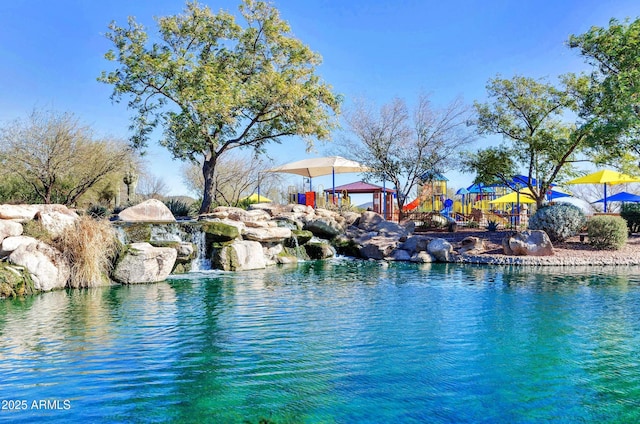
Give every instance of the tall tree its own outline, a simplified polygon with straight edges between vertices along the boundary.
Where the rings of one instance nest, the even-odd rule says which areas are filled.
[[[593,68],[590,77],[598,89],[591,92],[588,107],[607,122],[609,131],[618,131],[620,136],[609,140],[614,142],[601,145],[598,152],[608,157],[619,157],[631,150],[640,156],[640,85],[640,20],[620,22],[613,18],[607,28],[593,27],[584,34],[570,36],[568,43],[571,48],[577,49],[580,53]]]
[[[36,200],[45,203],[62,203],[68,205],[74,205],[82,195],[102,181],[119,172],[128,164],[132,153],[125,143],[110,139],[96,139],[89,128],[81,125],[76,117],[71,114],[36,110],[26,119],[18,119],[0,129],[0,142],[4,146],[0,158],[0,163],[4,171],[16,176],[34,192]]]
[[[201,163],[204,182],[201,214],[210,210],[215,190],[214,177],[217,160],[226,151],[237,148],[252,148],[261,153],[268,142],[279,142],[283,136],[303,136],[310,147],[314,138],[327,139],[336,124],[334,117],[339,111],[340,99],[316,74],[315,68],[321,63],[321,57],[291,35],[289,26],[274,7],[262,1],[244,0],[239,8],[246,26],[239,25],[232,14],[222,11],[216,14],[194,2],[188,2],[184,14],[157,19],[159,33],[156,42],[149,44],[147,31],[131,17],[126,28],[112,23],[107,37],[115,44],[115,50],[107,53],[105,58],[120,63],[115,72],[103,72],[99,80],[114,86],[112,98],[118,102],[123,96],[130,96],[128,106],[136,111],[132,125],[134,146],[145,146],[153,129],[160,125],[165,130],[160,144],[168,148],[175,158]]]
[[[247,154],[238,154],[232,151],[223,155],[219,158],[213,178],[212,177],[214,189],[212,204],[236,206],[240,203],[241,198],[256,192],[259,185],[263,196],[280,186],[283,178],[278,174],[264,172],[272,166]],[[189,164],[183,168],[183,180],[193,193],[202,192],[204,182],[198,164]]]
[[[571,164],[582,159],[580,155],[593,147],[597,136],[603,136],[607,133],[598,126],[598,117],[584,104],[592,91],[592,85],[588,78],[571,75],[567,75],[562,78],[561,88],[557,88],[549,83],[519,76],[508,79],[498,77],[490,81],[487,87],[489,102],[475,104],[477,115],[475,123],[478,134],[483,135],[497,134],[503,137],[502,145],[479,150],[475,152],[464,152],[461,164],[464,171],[476,172],[476,182],[491,184],[499,183],[516,189],[513,178],[524,169],[527,176],[526,185],[539,208],[545,200],[546,193],[554,182],[571,170]],[[563,122],[563,113],[572,112],[579,116],[574,123]]]
[[[372,169],[366,176],[379,181],[387,181],[394,185],[397,191],[397,205],[402,219],[402,210],[409,195],[422,179],[424,175],[434,171],[442,173],[451,165],[456,150],[472,141],[471,135],[466,131],[466,123],[469,116],[469,109],[458,99],[442,110],[437,110],[432,107],[427,96],[421,95],[418,100],[415,110],[411,114],[404,100],[396,99],[382,107],[378,114],[364,104],[357,105],[346,117],[349,128],[356,138],[345,141],[345,154]]]

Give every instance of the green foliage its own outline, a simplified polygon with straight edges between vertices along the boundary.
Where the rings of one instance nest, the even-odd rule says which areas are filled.
[[[590,245],[600,249],[617,250],[626,244],[628,237],[628,230],[627,223],[623,218],[616,216],[594,216],[587,223],[587,231]]]
[[[627,223],[628,228],[630,233],[635,233],[640,232],[640,204],[634,203],[623,203],[620,215]]]
[[[36,192],[15,174],[0,175],[0,203],[5,204],[32,204],[38,202],[38,197]],[[0,160],[0,164],[2,164],[2,160]]]
[[[341,100],[315,73],[321,62],[321,57],[292,35],[288,24],[280,18],[278,11],[270,4],[262,1],[244,0],[239,8],[246,25],[240,25],[232,14],[224,11],[214,14],[210,9],[195,2],[188,2],[184,13],[157,19],[159,34],[151,36],[130,16],[127,27],[120,27],[112,22],[106,37],[113,42],[116,51],[109,51],[104,57],[118,63],[118,68],[110,72],[103,72],[98,81],[113,85],[112,99],[118,101],[129,96],[129,107],[137,112],[132,122],[134,146],[144,147],[155,127],[164,126],[164,138],[159,142],[177,158],[195,162],[201,160],[205,186],[201,214],[210,210],[214,190],[213,177],[219,156],[230,149],[250,147],[261,153],[268,142],[277,142],[284,136],[302,136],[310,145],[313,138],[328,139],[337,123],[333,116],[339,112]]]
[[[79,198],[109,177],[120,172],[131,157],[131,151],[120,141],[109,139],[96,139],[89,128],[81,125],[72,114],[41,110],[35,110],[25,119],[18,119],[0,128],[0,142],[4,148],[0,158],[0,169],[19,179],[25,187],[23,190],[40,203],[61,203],[67,205],[76,204]]]
[[[87,214],[92,217],[95,218],[104,218],[108,215],[109,211],[108,208],[102,205],[96,204],[92,204],[87,210]]]
[[[33,280],[32,280],[29,272],[24,268],[8,264],[4,262],[0,262],[0,298],[16,297],[34,294],[36,291]]]
[[[466,226],[469,228],[476,229],[480,227],[479,223],[476,221],[469,221]]]
[[[175,217],[186,217],[190,215],[191,205],[188,205],[184,202],[176,199],[172,199],[164,203]]]
[[[559,203],[559,204],[548,206],[537,211],[529,220],[529,229],[536,230],[542,230],[546,232],[552,242],[557,241],[561,241],[578,234],[585,224],[586,218],[581,209],[574,205]]]
[[[148,223],[142,222],[126,222],[121,227],[124,232],[126,237],[127,243],[148,242],[151,240],[152,225]]]
[[[52,235],[43,225],[40,221],[34,220],[29,220],[23,224],[23,235],[32,237],[42,241],[48,244],[52,244],[54,239]]]
[[[499,222],[495,220],[488,220],[487,230],[490,232],[494,232],[498,230]]]
[[[625,155],[632,150],[637,156],[640,151],[639,135],[640,125],[640,108],[637,103],[640,92],[640,56],[638,50],[640,43],[640,19],[622,22],[612,18],[607,28],[593,26],[584,34],[571,36],[568,43],[571,48],[577,49],[580,53],[593,68],[589,78],[596,83],[587,98],[586,108],[594,111],[602,117],[598,142],[594,149],[598,155],[595,160],[609,161]]]
[[[461,167],[464,171],[476,173],[476,182],[491,184],[498,182],[514,188],[511,182],[513,176],[519,168],[527,168],[527,174],[537,176],[538,186],[529,186],[538,207],[543,204],[546,192],[552,183],[567,170],[577,154],[586,148],[589,132],[580,125],[568,124],[562,120],[562,114],[575,109],[575,101],[571,94],[571,87],[563,81],[559,88],[549,83],[520,76],[516,76],[511,79],[496,78],[490,81],[487,88],[489,103],[475,103],[477,115],[475,125],[479,135],[502,134],[504,141],[503,145],[462,154]]]

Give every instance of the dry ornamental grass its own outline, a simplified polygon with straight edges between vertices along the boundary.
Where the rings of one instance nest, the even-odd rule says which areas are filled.
[[[89,216],[81,216],[74,225],[67,228],[56,241],[56,247],[61,251],[71,267],[71,275],[68,285],[73,288],[84,288],[107,284],[109,280],[108,276],[112,266],[114,258],[117,252],[117,240],[111,224],[105,220],[97,220]]]

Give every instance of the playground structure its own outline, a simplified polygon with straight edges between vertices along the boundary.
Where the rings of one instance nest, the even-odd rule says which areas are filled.
[[[468,187],[459,189],[453,196],[447,192],[447,179],[439,173],[425,174],[423,181],[418,190],[419,196],[403,208],[404,219],[415,221],[418,226],[428,227],[439,226],[446,226],[454,223],[459,226],[468,226],[474,224],[485,228],[491,221],[499,228],[519,228],[527,225],[530,209],[529,204],[536,202],[527,193],[527,189],[519,189],[524,185],[522,180],[517,180],[518,192],[506,186],[485,186],[481,184],[474,184]],[[510,193],[514,196],[510,197],[502,197]],[[524,178],[517,175],[515,178]]]

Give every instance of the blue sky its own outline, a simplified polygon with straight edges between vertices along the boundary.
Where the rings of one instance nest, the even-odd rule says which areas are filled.
[[[365,0],[274,0],[274,4],[290,24],[295,35],[324,58],[318,73],[345,98],[345,108],[356,98],[365,98],[381,106],[398,96],[411,104],[421,92],[430,93],[434,106],[445,105],[459,95],[468,103],[484,99],[486,82],[498,74],[508,77],[518,74],[530,77],[555,79],[561,73],[587,70],[583,60],[565,46],[568,35],[586,32],[593,25],[606,26],[610,18],[634,19],[640,16],[640,4],[637,0],[473,1]],[[111,20],[124,25],[128,16],[133,15],[150,29],[154,28],[153,17],[179,13],[184,9],[184,2],[175,0],[15,0],[0,2],[0,122],[26,116],[35,106],[73,112],[99,134],[127,138],[130,113],[124,105],[110,102],[111,87],[95,81],[100,72],[114,67],[102,57],[111,46],[104,35]],[[165,181],[173,194],[185,194],[180,175],[181,162],[174,162],[166,151],[152,142],[148,154],[151,170]],[[330,145],[317,145],[315,152],[306,153],[304,143],[296,139],[284,139],[282,145],[274,145],[270,153],[282,163],[330,153]],[[223,9],[236,11],[239,1],[209,0],[200,2],[216,10]],[[453,188],[468,185],[474,176],[447,172]],[[357,180],[358,175],[340,175],[336,182],[340,184]],[[330,186],[330,177],[315,178],[314,183]],[[476,147],[484,146],[488,140],[478,140]]]

